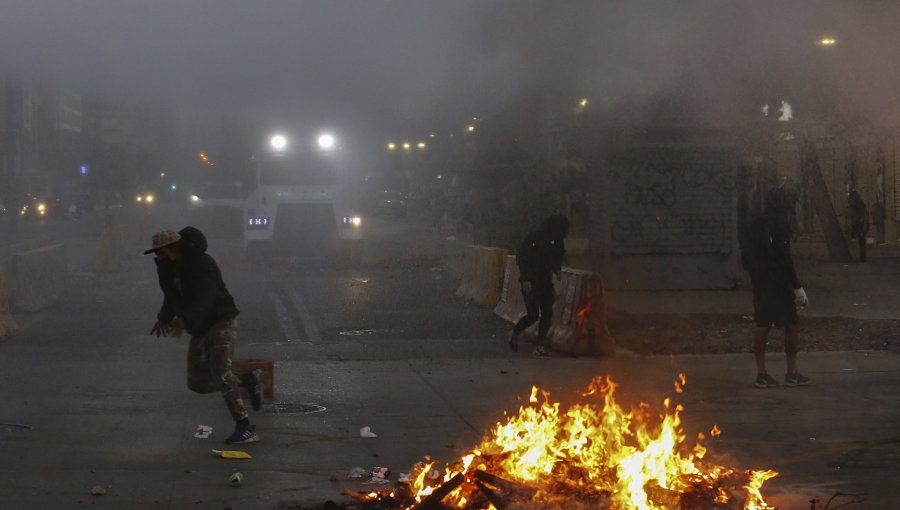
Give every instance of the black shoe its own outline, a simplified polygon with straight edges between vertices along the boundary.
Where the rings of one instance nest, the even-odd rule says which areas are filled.
[[[508,341],[510,349],[513,352],[518,352],[518,335],[515,331],[511,332],[511,333]]]
[[[251,405],[254,411],[259,411],[262,406],[262,387],[261,383],[262,369],[255,369],[244,375],[244,382],[243,386],[248,390]]]
[[[775,388],[779,387],[778,381],[766,373],[761,373],[763,374],[758,374],[754,386],[757,388]]]
[[[788,387],[801,386],[805,386],[809,384],[810,380],[809,378],[801,374],[797,371],[785,375],[784,385]]]

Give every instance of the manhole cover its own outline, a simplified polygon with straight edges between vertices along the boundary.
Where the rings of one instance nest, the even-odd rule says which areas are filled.
[[[8,433],[25,430],[33,430],[33,427],[28,425],[23,424],[9,423],[0,423],[0,433]]]
[[[327,409],[323,406],[312,403],[273,403],[270,407],[272,413],[277,414],[303,414],[321,412]]]

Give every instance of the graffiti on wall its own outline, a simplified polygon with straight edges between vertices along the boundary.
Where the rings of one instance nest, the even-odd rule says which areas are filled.
[[[734,237],[736,168],[729,152],[717,150],[641,149],[614,153],[611,160],[608,196],[610,200],[610,238],[614,249],[641,251],[706,251],[728,249]]]

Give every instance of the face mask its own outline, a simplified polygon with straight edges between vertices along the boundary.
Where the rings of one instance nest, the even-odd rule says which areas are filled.
[[[174,262],[167,258],[163,258],[156,256],[154,260],[158,267],[164,269],[171,269],[175,267]]]

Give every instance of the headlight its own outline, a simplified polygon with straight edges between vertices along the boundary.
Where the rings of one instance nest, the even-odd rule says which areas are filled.
[[[136,202],[141,203],[143,200],[143,196],[139,195],[138,194],[135,198]]]
[[[352,216],[345,216],[342,221],[343,225],[349,227],[361,227],[361,217],[357,215]]]
[[[200,197],[196,195],[190,195],[190,201],[195,204],[200,202]]]
[[[154,202],[154,195],[150,194],[147,194],[145,197],[145,202],[150,203]]]
[[[42,203],[39,203],[37,206],[37,211],[39,215],[44,215],[46,211],[46,204]]]

